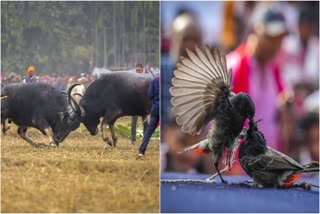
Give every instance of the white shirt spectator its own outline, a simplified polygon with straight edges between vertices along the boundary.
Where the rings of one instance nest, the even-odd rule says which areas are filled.
[[[298,35],[290,35],[284,39],[282,47],[281,59],[282,69],[282,77],[288,89],[292,89],[296,83],[304,83],[317,84],[319,80],[319,39],[315,36],[310,38],[307,45],[306,49],[304,50],[301,44],[300,39]]]

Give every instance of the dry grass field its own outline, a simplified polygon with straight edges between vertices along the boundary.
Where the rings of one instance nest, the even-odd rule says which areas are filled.
[[[16,134],[16,126],[12,125],[7,134],[1,136],[1,207],[1,212],[159,212],[159,140],[152,140],[149,144],[144,160],[137,160],[138,150],[142,140],[138,140],[136,145],[131,145],[129,138],[119,135],[119,140],[116,148],[108,147],[103,151],[104,144],[100,134],[92,137],[83,125],[69,136],[61,143],[59,148],[33,148]],[[29,136],[37,142],[48,142],[48,138],[35,129],[29,129]],[[116,124],[130,124],[130,117],[119,119]]]

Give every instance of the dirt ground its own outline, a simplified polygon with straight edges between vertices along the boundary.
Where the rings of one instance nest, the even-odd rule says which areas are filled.
[[[16,126],[12,125],[6,135],[1,135],[1,212],[159,212],[159,139],[151,139],[144,159],[137,161],[138,149],[142,140],[138,140],[136,145],[131,145],[129,138],[119,135],[119,139],[116,149],[108,146],[103,150],[104,145],[100,133],[92,137],[83,125],[71,134],[61,143],[59,148],[33,148],[16,134]],[[29,129],[28,134],[35,142],[48,142],[48,138],[35,129]],[[126,124],[130,123],[130,117],[120,119],[117,123]]]

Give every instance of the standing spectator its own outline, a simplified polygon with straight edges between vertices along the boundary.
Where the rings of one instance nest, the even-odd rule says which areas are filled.
[[[259,119],[263,119],[259,126],[260,129],[265,135],[268,145],[278,150],[282,150],[281,145],[279,142],[279,128],[276,122],[277,104],[277,96],[283,91],[283,87],[280,75],[279,65],[275,62],[274,58],[281,46],[282,41],[287,32],[286,23],[284,17],[280,12],[262,4],[257,6],[252,15],[251,31],[247,37],[247,41],[242,44],[235,51],[230,53],[227,57],[228,65],[233,71],[233,84],[235,93],[242,92],[248,93],[252,98],[256,107],[256,111],[255,118]]]
[[[66,82],[65,82],[63,77],[59,76],[58,75],[57,82],[58,80],[57,89],[59,91],[64,91],[66,86]]]
[[[63,91],[64,90],[64,86],[62,80],[62,78],[55,73],[53,73],[51,77],[51,83],[54,88],[59,91]]]
[[[70,78],[67,86],[67,90],[73,85],[77,83],[78,85],[73,88],[71,92],[71,96],[73,97],[77,104],[78,102],[78,105],[81,99],[81,96],[75,94],[78,94],[83,95],[85,91],[85,85],[84,87],[85,77],[80,77],[78,80],[77,77],[74,76]]]
[[[319,77],[319,38],[315,34],[315,25],[316,19],[312,13],[311,14],[308,7],[302,7],[299,14],[298,33],[292,34],[285,38],[282,46],[282,50],[280,58],[282,65],[282,75],[288,89],[294,90],[295,86],[300,85],[306,84],[313,85],[318,85]]]
[[[85,87],[86,77],[80,77],[79,79],[78,77],[77,83],[80,84],[73,88],[73,91],[72,89],[71,94],[77,103],[79,104],[81,99],[81,96],[77,95],[74,94],[79,94],[83,95],[84,94],[86,89]]]
[[[70,76],[66,87],[67,89],[71,86],[76,83],[77,79],[77,77],[75,76],[71,76],[71,78]]]
[[[132,116],[131,129],[131,144],[134,145],[136,144],[136,128],[137,124],[138,116]],[[143,116],[142,118],[143,128],[143,132],[144,134],[146,130],[148,125],[148,120],[147,116]],[[137,74],[142,75],[143,75],[143,66],[141,64],[137,64],[135,68]]]
[[[311,112],[312,113],[307,113],[301,120],[299,126],[300,124],[300,128],[302,131],[302,136],[300,154],[300,162],[304,164],[309,163],[312,161],[319,161],[319,113]]]
[[[7,83],[15,83],[19,82],[19,77],[15,72],[11,72],[8,77],[7,79]]]
[[[144,155],[151,137],[151,136],[157,127],[159,122],[159,88],[160,77],[158,77],[153,80],[150,84],[148,90],[148,95],[152,101],[152,107],[151,112],[150,121],[144,134],[143,138],[142,143],[139,149],[139,154],[138,158],[142,158]]]
[[[35,69],[34,66],[29,66],[27,70],[27,72],[28,76],[22,81],[25,83],[29,83],[38,82],[36,78],[34,76]]]
[[[56,89],[60,91],[58,82],[58,78],[56,73],[53,73],[51,76],[51,85]]]
[[[143,68],[142,64],[137,64],[135,67],[136,73],[140,74],[143,73]]]
[[[186,56],[186,48],[195,51],[195,45],[202,47],[203,45],[203,33],[201,29],[200,24],[196,15],[190,11],[182,8],[177,14],[176,18],[173,21],[171,29],[170,42],[170,55],[162,55],[161,60],[161,131],[161,138],[162,142],[161,149],[162,158],[161,161],[164,165],[163,170],[171,171],[192,172],[213,173],[212,158],[210,155],[204,156],[200,154],[191,152],[179,155],[176,154],[178,150],[194,144],[206,138],[208,128],[204,129],[200,135],[192,136],[189,134],[182,132],[181,127],[171,121],[175,121],[171,113],[172,106],[170,102],[171,96],[169,90],[172,86],[171,81],[177,60],[182,56]],[[206,166],[199,166],[203,164]]]
[[[171,98],[171,95],[169,91],[170,87],[172,87],[171,80],[173,77],[173,72],[176,65],[175,65],[180,56],[186,56],[186,48],[194,51],[195,45],[198,45],[200,48],[203,44],[202,33],[197,17],[190,11],[182,9],[173,21],[171,29],[170,48],[170,55],[162,55],[161,60],[161,75],[162,79],[161,86],[162,87],[161,94],[161,104],[162,126],[168,121],[168,116],[171,112],[172,106],[170,102]]]
[[[48,84],[51,84],[51,80],[48,74],[45,75],[40,78],[40,82]]]
[[[281,137],[284,147],[284,152],[297,160],[299,159],[300,135],[299,126],[297,125],[300,120],[305,117],[306,112],[303,105],[307,96],[313,92],[314,90],[319,88],[319,39],[316,35],[317,16],[314,14],[312,6],[308,5],[308,3],[299,3],[300,7],[297,11],[297,26],[295,31],[284,39],[278,59],[281,66],[281,74],[287,89],[291,92],[286,102],[282,102],[280,118],[280,127]]]

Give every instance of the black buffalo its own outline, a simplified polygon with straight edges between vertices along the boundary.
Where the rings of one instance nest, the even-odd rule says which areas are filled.
[[[60,92],[50,85],[42,83],[33,83],[29,84],[25,83],[12,83],[14,84],[9,84],[4,87],[1,92],[1,122],[4,123],[8,119],[15,123],[18,127],[18,134],[32,146],[46,145],[33,142],[27,135],[27,131],[28,127],[36,128],[49,137],[50,145],[58,146],[67,136],[72,131],[79,127],[80,123],[75,111],[77,106],[73,107],[72,103],[76,103],[70,95],[72,88],[69,89],[68,93]]]
[[[82,110],[78,113],[80,120],[91,134],[95,136],[98,132],[98,126],[100,122],[100,118],[102,117],[101,127],[102,139],[112,146],[116,147],[117,139],[114,129],[114,123],[119,117],[126,116],[147,116],[151,110],[151,102],[148,96],[148,87],[153,78],[147,75],[141,75],[130,72],[117,72],[103,75],[92,83],[87,89],[81,99],[78,108]],[[107,125],[109,126],[112,136],[112,140],[106,136],[105,130]]]

